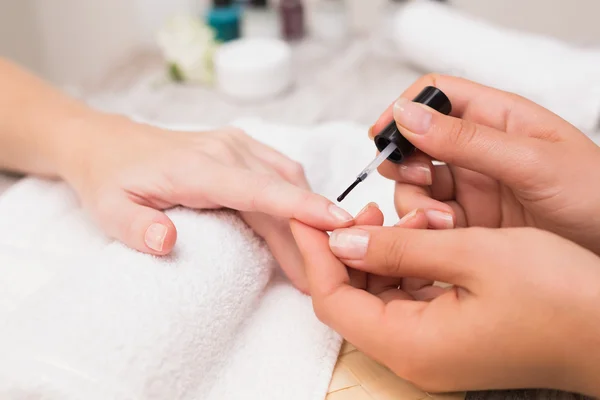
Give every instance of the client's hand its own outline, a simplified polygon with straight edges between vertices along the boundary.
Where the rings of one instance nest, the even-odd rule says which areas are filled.
[[[600,203],[600,186],[593,183],[600,182],[600,148],[573,126],[547,110],[523,98],[453,77],[428,75],[414,83],[395,105],[389,108],[371,130],[371,137],[378,132],[394,118],[403,134],[423,153],[418,153],[401,166],[386,163],[379,169],[383,175],[398,182],[395,196],[397,210],[401,216],[416,208],[425,209],[431,228],[450,228],[455,226],[512,227],[530,226],[548,230],[570,239],[600,254],[600,215],[597,211]],[[452,116],[445,116],[427,107],[407,101],[411,99],[427,85],[436,86],[446,93],[453,103]],[[433,167],[431,158],[445,162],[447,164]]]
[[[74,187],[85,207],[109,235],[140,251],[163,256],[171,251],[176,241],[176,228],[162,210],[180,205],[196,209],[211,209],[225,207],[241,211],[241,216],[267,243],[284,270],[295,285],[305,292],[306,282],[301,257],[289,229],[288,218],[295,218],[320,229],[330,230],[351,225],[353,217],[323,197],[311,192],[301,166],[273,149],[252,139],[240,130],[231,128],[212,132],[182,132],[168,131],[117,118],[89,124],[85,143],[79,146],[77,154],[66,163],[61,175]]]
[[[292,230],[305,260],[316,315],[361,350],[389,367],[400,376],[429,391],[448,391],[515,388],[552,388],[600,395],[597,369],[600,364],[600,313],[597,306],[600,301],[600,259],[591,252],[553,234],[530,228],[497,229],[471,228],[452,230],[421,230],[364,226],[335,231],[332,236],[292,220]],[[451,283],[457,286],[440,293],[430,302],[412,300],[400,287],[375,295],[351,285],[347,266],[366,273],[399,278],[408,276]]]

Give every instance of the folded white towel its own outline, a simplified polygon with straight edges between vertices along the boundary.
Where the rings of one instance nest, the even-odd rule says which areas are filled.
[[[140,254],[102,236],[78,207],[74,196],[64,184],[27,178],[0,195],[0,222],[5,228],[0,233],[0,399],[208,399],[212,400],[259,399],[323,400],[342,339],[315,319],[310,300],[291,287],[279,274],[267,248],[233,211],[197,212],[178,208],[168,213],[178,228],[178,244],[172,257],[158,258]],[[350,124],[333,124],[310,130],[246,121],[238,124],[256,137],[302,161],[315,190],[335,198],[374,155],[373,145],[366,137],[366,129]],[[355,214],[367,201],[380,201],[389,223],[397,222],[392,203],[393,184],[375,176],[355,192],[344,205]]]
[[[453,7],[433,1],[417,0],[407,4],[405,8],[398,13],[395,25],[395,40],[408,61],[428,71],[458,75],[484,84],[520,94],[555,112],[587,133],[592,133],[600,124],[600,48],[577,48],[548,37],[502,28],[462,13]]]

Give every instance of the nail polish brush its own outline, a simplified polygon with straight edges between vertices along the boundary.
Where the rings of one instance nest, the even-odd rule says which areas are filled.
[[[384,128],[374,139],[375,144],[380,153],[357,177],[355,181],[336,199],[339,202],[343,201],[360,183],[365,181],[372,172],[376,170],[384,162],[388,160],[395,164],[400,164],[415,151],[415,147],[399,131],[394,120],[389,125]],[[427,86],[412,102],[420,103],[432,108],[445,115],[449,115],[452,109],[451,103],[447,96],[440,90],[431,86]]]

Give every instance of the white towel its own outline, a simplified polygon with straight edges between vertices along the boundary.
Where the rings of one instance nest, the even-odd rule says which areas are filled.
[[[16,184],[0,197],[0,398],[5,399],[191,399],[215,400],[254,399],[323,400],[342,339],[315,318],[309,298],[296,291],[281,276],[265,244],[255,236],[234,212],[221,211],[197,212],[178,208],[168,213],[178,228],[178,243],[172,256],[160,259],[138,253],[104,237],[89,221],[65,184],[29,178]],[[364,127],[348,124],[331,124],[310,130],[265,124],[257,120],[237,123],[253,135],[304,163],[313,188],[333,199],[376,154]],[[352,194],[344,205],[354,214],[369,201],[379,201],[390,225],[397,221],[392,202],[393,184],[375,176]]]
[[[552,38],[503,28],[464,14],[451,6],[432,1],[417,0],[407,4],[398,14],[395,25],[395,39],[404,57],[413,64],[428,71],[456,75],[504,90],[517,93],[532,100],[556,113],[587,133],[595,131],[600,122],[600,48],[578,48]]]

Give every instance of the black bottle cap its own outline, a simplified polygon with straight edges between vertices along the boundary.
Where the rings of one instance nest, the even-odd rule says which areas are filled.
[[[228,7],[232,5],[233,4],[233,0],[213,0],[213,7],[217,8],[222,7]]]
[[[398,147],[387,159],[394,163],[399,164],[403,161],[415,151],[415,147],[400,133],[395,122],[393,121],[377,135],[374,140],[376,146],[381,153],[392,141]],[[447,96],[440,90],[434,87],[428,86],[412,101],[426,105],[445,115],[449,115],[452,109],[451,103]]]
[[[258,7],[263,8],[268,6],[267,0],[250,0],[250,5],[254,7]]]

